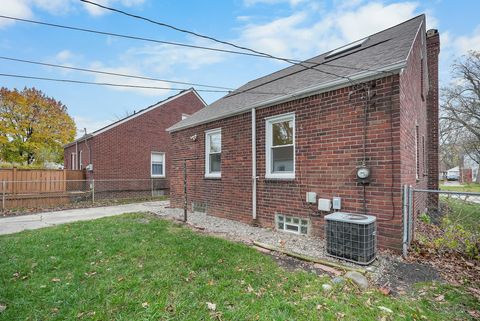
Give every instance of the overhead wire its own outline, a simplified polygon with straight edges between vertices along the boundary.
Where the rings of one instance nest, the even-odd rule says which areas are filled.
[[[299,62],[293,61],[287,58],[276,56],[260,51],[243,46],[227,41],[221,40],[217,38],[205,35],[185,29],[174,26],[173,25],[158,21],[118,9],[104,5],[88,0],[80,0],[80,1],[103,9],[121,14],[132,18],[142,20],[154,24],[177,31],[183,33],[195,36],[200,38],[209,40],[220,44],[229,46],[246,51],[269,58],[289,63],[293,65],[298,65],[308,69],[314,70],[325,74],[332,75],[337,77],[347,79],[352,85],[356,85],[350,77],[342,75],[316,68],[320,63],[309,66],[303,64],[303,62]]]
[[[71,70],[93,73],[100,74],[123,77],[137,79],[170,83],[195,86],[210,88],[229,90],[227,91],[235,90],[232,88],[212,85],[208,85],[197,83],[186,82],[171,80],[162,79],[142,76],[132,75],[101,70],[97,70],[63,65],[56,64],[36,61],[2,56],[0,56],[0,59],[5,60],[25,63],[38,65],[64,69]]]
[[[190,89],[188,88],[178,88],[170,87],[150,86],[136,85],[124,84],[118,84],[106,82],[97,82],[85,81],[70,79],[65,79],[44,77],[23,75],[18,74],[0,73],[0,76],[5,77],[19,78],[26,79],[40,80],[49,81],[71,83],[94,85],[108,86],[117,87],[135,88],[144,89],[167,90],[175,90],[182,91]],[[229,92],[225,90],[202,89],[196,89],[196,91],[205,92]]]
[[[4,15],[0,15],[0,18],[23,22],[45,26],[89,33],[109,36],[128,39],[155,43],[189,48],[203,50],[239,55],[250,56],[260,58],[272,59],[271,57],[260,54],[217,48],[205,46],[187,44],[183,43],[167,41],[143,37],[98,30],[51,23],[36,20],[26,19]],[[326,62],[317,63],[312,61],[289,58],[279,58],[288,60],[291,63],[302,63],[302,66],[307,69],[313,69],[328,74],[344,78],[349,78],[345,76],[340,76],[334,73],[329,73],[324,70],[320,70],[314,67],[321,65],[325,65],[347,69],[380,72],[389,73],[389,72],[376,69],[361,68],[345,65],[336,65]],[[313,67],[303,66],[305,65],[314,65]]]

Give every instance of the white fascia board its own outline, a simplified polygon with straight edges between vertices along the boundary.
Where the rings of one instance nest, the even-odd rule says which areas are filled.
[[[205,107],[207,105],[201,96],[193,89],[190,89],[171,97],[168,99],[146,108],[141,111],[127,117],[121,120],[96,131],[91,133],[87,138],[89,139],[109,130],[116,127],[137,117],[155,109],[155,108],[159,107],[180,97],[188,93],[193,92],[199,99]],[[70,143],[63,146],[65,148],[69,147],[77,142],[82,142],[86,137],[82,137]]]
[[[257,109],[264,108],[281,103],[296,99],[298,99],[316,94],[334,90],[351,85],[350,80],[355,81],[367,81],[376,79],[399,73],[406,65],[406,61],[402,61],[371,71],[365,71],[349,76],[349,79],[342,78],[340,79],[305,88],[301,90],[285,95],[259,102],[240,109],[236,112],[211,118],[207,120],[172,129],[171,127],[166,130],[169,132],[174,132],[197,126],[248,112],[253,108]]]

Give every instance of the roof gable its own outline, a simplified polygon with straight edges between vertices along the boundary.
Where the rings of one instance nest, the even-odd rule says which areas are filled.
[[[154,110],[189,93],[194,93],[201,102],[205,107],[207,105],[201,96],[192,88],[182,91],[175,95],[167,98],[152,105],[138,111],[124,118],[112,123],[89,134],[83,136],[79,138],[68,144],[64,145],[64,148],[68,147],[74,144],[74,143],[84,141],[87,137],[87,139],[93,137],[110,130],[124,123],[132,120],[146,113]]]
[[[406,63],[407,58],[418,31],[424,22],[426,16],[420,15],[402,23],[369,36],[358,46],[354,46],[349,50],[330,55],[335,49],[320,55],[304,61],[305,65],[313,66],[316,70],[296,64],[260,78],[251,81],[228,94],[187,118],[174,125],[167,130],[174,131],[190,127],[242,113],[254,108],[268,106],[282,101],[286,101],[301,97],[316,90],[324,90],[348,86],[350,80],[363,79],[387,72],[398,72]]]

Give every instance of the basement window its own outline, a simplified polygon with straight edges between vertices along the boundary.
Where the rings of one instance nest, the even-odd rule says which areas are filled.
[[[295,115],[291,113],[278,116],[272,117],[266,119],[266,178],[291,179],[295,178]]]
[[[308,235],[310,223],[308,219],[301,218],[282,215],[283,214],[276,214],[276,226],[277,230],[283,231],[291,233],[304,235]]]
[[[205,132],[205,177],[212,178],[221,178],[221,152],[222,148],[221,143],[221,129],[213,129]]]

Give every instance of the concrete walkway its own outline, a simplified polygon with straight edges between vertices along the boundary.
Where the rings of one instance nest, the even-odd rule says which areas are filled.
[[[157,201],[153,202],[147,202],[113,206],[86,208],[65,210],[28,215],[3,218],[0,218],[0,235],[11,234],[27,230],[37,229],[67,223],[79,221],[93,220],[98,218],[119,215],[126,213],[137,212],[147,212],[145,211],[157,212],[169,205],[169,201]]]

